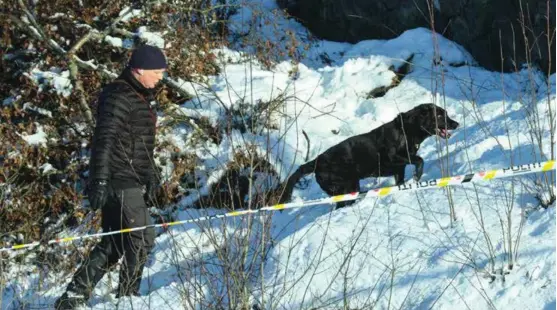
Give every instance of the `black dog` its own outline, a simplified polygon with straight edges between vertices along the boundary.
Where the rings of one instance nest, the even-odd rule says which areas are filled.
[[[325,192],[332,196],[360,191],[359,180],[371,176],[377,177],[394,176],[397,186],[404,183],[405,166],[410,163],[416,166],[416,172],[414,178],[417,182],[421,177],[423,172],[423,160],[417,153],[419,146],[426,138],[435,135],[448,139],[451,134],[446,130],[452,130],[457,128],[459,124],[448,116],[445,110],[433,104],[422,104],[409,111],[398,114],[395,119],[367,133],[351,137],[330,148],[311,161],[300,166],[295,173],[290,176],[284,186],[280,200],[280,204],[290,199],[295,185],[304,175],[314,172],[318,183]],[[351,204],[355,201],[337,202],[337,208]]]

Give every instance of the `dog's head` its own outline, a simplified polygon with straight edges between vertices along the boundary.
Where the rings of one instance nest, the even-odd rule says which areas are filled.
[[[456,129],[459,125],[459,123],[449,117],[446,110],[434,104],[430,103],[428,104],[422,104],[405,113],[405,125],[409,125],[430,135],[437,135],[443,138],[448,139],[451,135],[449,131]]]

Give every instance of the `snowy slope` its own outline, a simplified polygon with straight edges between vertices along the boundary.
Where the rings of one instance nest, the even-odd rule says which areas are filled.
[[[447,192],[443,189],[398,194],[381,199],[369,198],[350,207],[335,211],[328,205],[289,210],[252,218],[244,217],[176,227],[158,236],[141,288],[142,296],[121,300],[117,309],[205,309],[211,301],[230,297],[226,288],[228,270],[222,267],[222,247],[230,250],[225,256],[234,260],[241,249],[226,237],[244,230],[249,221],[256,222],[248,257],[255,259],[247,288],[252,302],[266,309],[348,308],[353,309],[555,309],[555,208],[541,209],[526,187],[531,177],[461,186],[450,192],[458,220],[451,225]],[[422,144],[418,153],[425,161],[423,180],[442,177],[442,168],[454,175],[507,166],[545,160],[551,154],[547,94],[555,101],[555,76],[551,76],[551,89],[547,89],[542,75],[526,71],[510,74],[490,72],[474,65],[474,60],[458,45],[424,29],[410,30],[391,40],[370,40],[354,44],[311,40],[306,30],[296,22],[283,16],[272,1],[253,0],[232,17],[232,29],[236,35],[258,35],[275,43],[277,47],[287,49],[290,43],[282,34],[292,31],[308,48],[299,47],[300,63],[295,67],[287,57],[271,70],[243,61],[252,49],[237,42],[232,49],[220,49],[223,74],[210,78],[211,91],[187,82],[183,88],[200,96],[179,108],[186,114],[205,115],[216,124],[222,112],[216,97],[229,108],[240,98],[250,102],[269,99],[283,92],[296,97],[287,101],[283,111],[287,117],[277,119],[281,129],[264,133],[270,137],[236,133],[218,146],[208,146],[209,153],[198,151],[210,167],[215,167],[230,160],[234,146],[241,146],[245,139],[258,145],[261,153],[270,148],[273,156],[271,161],[283,178],[303,163],[307,147],[301,132],[306,130],[311,140],[310,159],[348,137],[368,131],[421,103],[434,102],[443,107],[462,125],[447,142],[431,137]],[[21,279],[15,279],[1,301],[4,309],[17,294],[32,305],[50,304],[62,293],[65,285],[55,284],[56,275],[44,280],[40,291],[37,284],[38,274]],[[92,309],[114,309],[116,302],[111,294],[118,277],[115,270],[103,279],[89,305]],[[390,67],[398,68],[412,55],[412,71],[381,98],[366,99],[367,93],[380,86],[389,86],[395,75]],[[260,225],[264,220],[272,226],[265,233],[272,239],[264,262],[255,257]],[[295,190],[293,200],[326,197],[312,176],[308,176],[309,188]],[[527,113],[534,106],[540,116],[542,149],[532,140]],[[513,270],[507,270],[507,210],[510,215],[513,247],[520,240]],[[223,212],[218,210],[188,210],[189,198],[180,203],[184,209],[176,214],[179,220]],[[392,185],[392,178],[370,179],[362,180],[362,185],[372,187]],[[181,129],[166,137],[186,150]],[[188,302],[197,298],[204,299],[204,304]],[[331,64],[322,62],[325,52]]]

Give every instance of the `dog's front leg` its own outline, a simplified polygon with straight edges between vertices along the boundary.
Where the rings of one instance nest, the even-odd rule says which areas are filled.
[[[405,176],[405,164],[398,167],[396,168],[394,172],[395,184],[397,186],[404,184],[405,180],[404,178]]]
[[[417,155],[414,155],[412,159],[412,164],[414,164],[416,168],[415,171],[414,179],[417,183],[419,181],[423,173],[423,169],[424,163],[423,158]]]
[[[398,161],[402,164],[402,170],[395,171],[394,175],[397,185],[401,185],[404,181],[404,165],[411,164],[415,166],[414,180],[419,181],[423,173],[423,169],[424,163],[423,159],[417,155],[411,155],[408,157],[397,155],[394,159]]]

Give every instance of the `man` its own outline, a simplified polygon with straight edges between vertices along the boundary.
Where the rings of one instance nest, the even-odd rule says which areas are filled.
[[[102,231],[111,231],[148,225],[151,223],[145,199],[152,199],[157,183],[153,155],[155,143],[156,113],[150,103],[154,100],[154,88],[163,77],[167,67],[166,59],[161,50],[152,46],[144,45],[134,50],[127,67],[117,79],[104,88],[98,99],[97,122],[93,138],[90,162],[88,193],[90,205],[94,210],[102,209]],[[155,234],[153,228],[103,237],[99,243],[75,273],[65,292],[55,303],[55,309],[73,309],[89,299],[95,286],[108,270],[123,256],[120,272],[117,296],[138,296],[144,264],[154,242]]]

